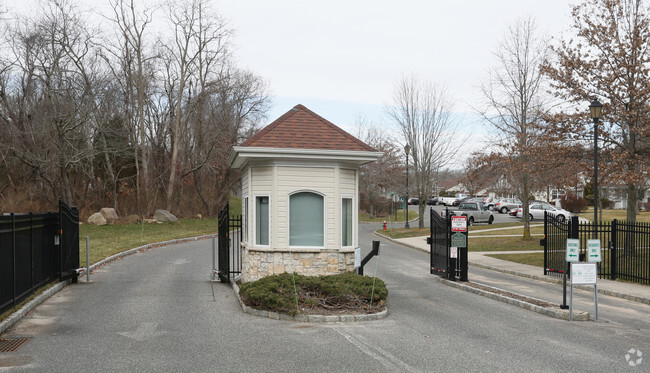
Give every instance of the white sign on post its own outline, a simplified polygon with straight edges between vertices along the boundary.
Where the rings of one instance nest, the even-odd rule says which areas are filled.
[[[595,285],[597,282],[597,268],[595,263],[573,263],[571,266],[571,285]]]
[[[571,289],[570,298],[569,321],[572,321],[573,307],[573,285],[594,285],[595,320],[598,321],[598,301],[597,278],[598,273],[597,271],[597,263],[571,263]]]
[[[452,216],[451,219],[451,224],[452,232],[466,232],[467,230],[467,217],[465,216]]]
[[[588,259],[587,261],[592,263],[601,262],[601,241],[598,239],[588,239],[587,242],[587,249],[588,247],[587,253]]]
[[[458,258],[458,248],[456,247],[450,247],[450,258]]]
[[[354,265],[355,269],[360,267],[361,265],[361,250],[358,246],[354,251]]]
[[[566,261],[569,262],[578,262],[579,260],[579,253],[580,243],[579,239],[567,239],[566,246]]]

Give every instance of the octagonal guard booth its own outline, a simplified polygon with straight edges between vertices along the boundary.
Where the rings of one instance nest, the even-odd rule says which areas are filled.
[[[328,275],[354,270],[354,248],[358,246],[358,215],[359,165],[377,160],[383,154],[301,105],[297,105],[286,113],[239,146],[234,147],[229,160],[231,167],[241,169],[242,179],[242,281],[247,282],[271,275],[294,271],[299,274],[310,275]]]

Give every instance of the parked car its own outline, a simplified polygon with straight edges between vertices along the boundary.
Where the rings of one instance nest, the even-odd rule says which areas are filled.
[[[454,206],[458,206],[462,203],[467,202],[473,198],[473,197],[466,196],[466,197],[461,198],[454,202],[453,205]]]
[[[453,206],[455,202],[457,206],[457,202],[459,199],[467,197],[467,195],[463,194],[457,194],[453,197],[438,197],[438,204],[440,204],[448,206]]]
[[[492,197],[486,197],[483,202],[486,207],[488,210],[492,210],[496,202],[498,202],[498,200]]]
[[[508,214],[511,216],[517,216],[517,215],[521,210],[522,212],[522,207],[521,205],[517,207],[510,210]]]
[[[508,211],[521,205],[522,203],[521,201],[515,198],[503,198],[498,201],[494,206],[493,210],[498,211],[503,214],[507,213]]]
[[[547,203],[534,203],[529,206],[529,214],[530,220],[539,219],[544,219],[544,213],[545,211],[554,216],[560,221],[563,221],[572,216],[572,213],[568,211],[563,209],[559,209]],[[522,210],[517,215],[517,217],[522,218]]]
[[[419,203],[419,199],[417,198],[409,198],[408,200],[408,204],[411,205],[418,205]]]
[[[432,197],[434,198],[429,198],[427,202],[427,205],[438,205],[439,198],[437,197]]]
[[[458,216],[467,216],[467,221],[468,225],[473,225],[476,223],[485,223],[492,224],[494,220],[494,217],[491,211],[487,210],[484,205],[480,202],[463,202],[456,208],[452,211],[450,211],[450,214]],[[441,216],[445,216],[446,212],[444,209],[441,213]]]

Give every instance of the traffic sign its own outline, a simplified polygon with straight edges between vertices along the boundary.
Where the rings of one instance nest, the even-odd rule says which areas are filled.
[[[566,246],[566,261],[569,262],[578,262],[579,260],[579,253],[580,243],[579,239],[567,239]]]
[[[456,259],[457,257],[458,259],[458,248],[456,247],[450,247],[450,258]]]
[[[595,263],[597,262],[601,262],[601,241],[598,239],[588,239],[587,242],[587,248],[588,248],[587,252],[588,260],[586,261]]]
[[[597,269],[595,263],[577,263],[571,265],[571,285],[592,285],[597,284]]]
[[[462,233],[458,232],[451,235],[451,241],[450,243],[452,247],[462,248],[466,248],[467,246],[467,236]]]
[[[467,217],[465,216],[452,216],[451,218],[451,222],[452,232],[466,232],[467,230]]]

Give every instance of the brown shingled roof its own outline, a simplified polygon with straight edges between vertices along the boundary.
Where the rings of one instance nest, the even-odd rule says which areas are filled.
[[[300,103],[240,145],[244,147],[282,148],[303,149],[316,149],[377,152],[376,150],[305,107]]]

